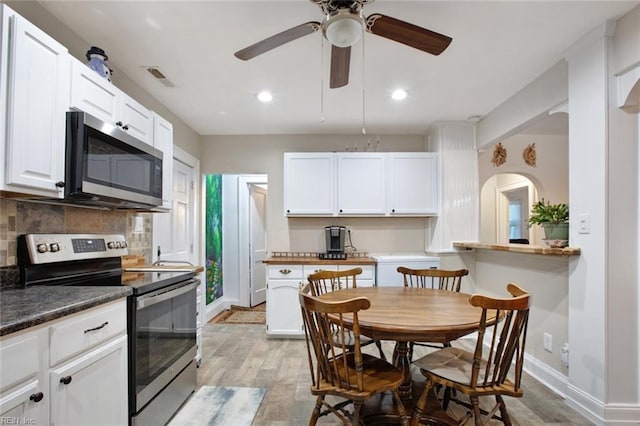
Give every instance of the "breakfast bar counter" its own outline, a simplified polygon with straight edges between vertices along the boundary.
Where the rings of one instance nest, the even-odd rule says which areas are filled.
[[[321,259],[316,255],[310,255],[308,256],[272,256],[263,260],[263,263],[274,265],[374,265],[377,263],[374,259],[367,256],[355,257],[348,256],[346,260],[330,259]]]
[[[580,255],[580,248],[574,247],[555,248],[528,244],[508,244],[492,243],[470,242],[453,242],[453,248],[460,250],[469,250],[478,249],[500,251],[505,252],[560,256],[571,256]]]

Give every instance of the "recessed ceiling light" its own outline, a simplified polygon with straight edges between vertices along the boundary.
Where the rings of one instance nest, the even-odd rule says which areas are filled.
[[[266,91],[262,91],[257,95],[257,99],[262,102],[265,103],[271,102],[273,98],[270,92]]]
[[[406,98],[407,97],[407,93],[405,90],[401,89],[397,89],[391,94],[392,99],[397,100],[402,100]]]

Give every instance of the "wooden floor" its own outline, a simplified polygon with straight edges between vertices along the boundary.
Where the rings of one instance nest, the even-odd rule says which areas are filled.
[[[276,426],[307,425],[315,400],[309,391],[310,375],[308,368],[306,346],[303,339],[266,339],[265,325],[206,324],[203,329],[203,358],[198,373],[198,385],[260,387],[268,389],[253,424],[257,426]],[[567,406],[562,399],[529,376],[524,376],[524,398],[504,398],[515,425],[587,425],[591,423]],[[467,411],[463,408],[451,403],[449,413],[457,417]],[[334,415],[320,418],[319,424],[341,424]],[[390,360],[393,347],[392,342],[384,342],[384,350]],[[414,380],[424,382],[417,368],[414,372]],[[428,349],[416,346],[416,352],[423,351]],[[374,347],[370,353],[377,354]]]

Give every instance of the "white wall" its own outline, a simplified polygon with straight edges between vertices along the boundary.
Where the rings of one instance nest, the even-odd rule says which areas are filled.
[[[510,282],[516,283],[533,295],[527,335],[527,354],[563,375],[568,375],[568,369],[561,364],[560,353],[561,346],[568,341],[568,297],[567,286],[569,271],[569,261],[567,257],[545,256],[484,250],[477,250],[475,255],[476,279],[483,294],[488,294],[498,297],[507,297],[506,284]],[[545,332],[553,336],[553,351],[549,353],[543,349],[543,336]]]
[[[529,126],[533,122],[547,113],[551,109],[567,101],[567,65],[565,61],[560,61],[519,92],[514,95],[477,123],[476,134],[477,149],[483,149],[499,140],[518,133]]]
[[[640,221],[640,178],[639,171],[640,119],[617,109],[615,75],[640,64],[640,6],[617,22],[615,36],[611,38],[613,25],[605,25],[584,37],[567,54],[567,88],[569,111],[569,191],[571,231],[570,244],[581,248],[581,255],[569,258],[568,283],[560,282],[549,288],[538,286],[533,299],[534,308],[540,312],[541,295],[546,301],[550,290],[567,291],[567,299],[560,293],[554,296],[559,300],[568,300],[566,308],[560,305],[551,316],[562,322],[557,314],[566,309],[568,313],[568,337],[570,345],[570,364],[566,395],[568,404],[597,424],[640,424],[640,325],[639,316],[640,296],[638,272]],[[558,97],[540,85],[538,80],[494,111],[497,115],[478,125],[479,145],[493,143],[511,123],[513,128],[523,127],[521,107],[527,104],[527,94],[531,95],[535,105],[552,104]],[[539,272],[529,270],[515,254],[478,253],[475,265],[478,278],[478,289],[490,291],[489,279],[502,276],[515,278],[524,272],[523,280],[528,280]],[[577,229],[581,213],[590,215],[590,232],[580,234]],[[540,336],[529,338],[528,355],[538,350],[535,342]],[[548,277],[540,276],[540,282],[562,275],[559,271]],[[536,112],[534,107],[528,112],[529,119],[535,118]],[[558,360],[554,358],[545,362],[552,366]],[[549,328],[555,325],[543,322],[541,326]],[[549,89],[555,85],[550,79]],[[548,100],[540,99],[546,93]]]
[[[507,162],[502,166],[495,168],[491,162],[494,145],[488,146],[479,156],[479,169],[481,193],[481,242],[495,242],[496,228],[496,206],[495,195],[497,182],[494,177],[509,174],[515,174],[523,176],[532,181],[538,191],[538,196],[553,203],[568,203],[569,199],[568,156],[568,135],[530,135],[518,134],[503,140],[502,143],[507,151]],[[531,143],[535,143],[537,155],[537,164],[534,168],[525,164],[522,157],[523,150]],[[532,244],[545,244],[541,240],[543,233],[536,229],[532,229],[538,238],[530,238]]]
[[[367,140],[362,136],[308,135],[271,135],[269,136],[208,136],[203,138],[201,170],[205,174],[267,174],[269,183],[269,195],[267,203],[267,227],[269,231],[268,244],[270,251],[325,251],[324,226],[336,223],[351,227],[353,242],[359,251],[376,252],[424,252],[426,223],[429,219],[419,218],[346,218],[342,219],[326,218],[285,218],[283,206],[283,152],[313,152],[344,151],[346,146],[354,147],[357,143],[361,151]],[[380,138],[379,152],[406,151],[411,152],[424,151],[424,138],[420,136],[385,136]]]

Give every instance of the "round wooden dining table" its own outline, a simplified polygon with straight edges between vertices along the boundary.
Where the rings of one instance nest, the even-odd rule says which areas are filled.
[[[318,297],[325,301],[339,301],[359,297],[367,297],[371,303],[370,308],[359,312],[358,316],[361,334],[379,340],[391,340],[397,342],[393,362],[403,373],[403,382],[399,390],[402,400],[409,401],[412,397],[412,380],[408,350],[408,342],[415,341],[442,343],[448,342],[477,331],[482,310],[469,304],[469,294],[436,289],[401,287],[359,287],[328,292]],[[344,321],[349,328],[350,316],[345,316]],[[489,314],[488,322],[495,323],[495,313],[492,321]]]

